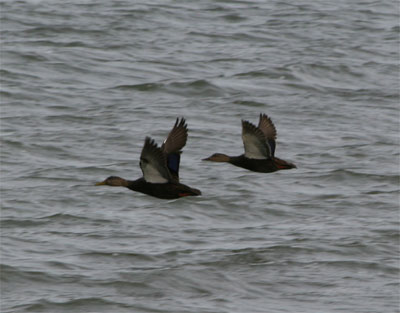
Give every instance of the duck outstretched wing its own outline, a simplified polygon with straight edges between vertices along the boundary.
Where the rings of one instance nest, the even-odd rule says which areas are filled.
[[[162,150],[167,154],[178,152],[186,145],[186,143],[188,135],[188,131],[186,122],[184,118],[179,119],[178,117],[177,119],[174,126],[168,135],[161,147]]]
[[[177,118],[174,126],[168,135],[161,147],[162,151],[165,153],[166,157],[167,166],[171,174],[175,180],[179,181],[179,170],[181,150],[186,144],[187,139],[188,135],[188,131],[186,122],[184,118]]]
[[[270,118],[265,114],[260,114],[259,122],[258,127],[263,133],[265,137],[270,148],[271,154],[273,157],[275,151],[276,143],[275,141],[277,136],[277,132],[275,126]]]
[[[253,159],[267,159],[271,157],[271,153],[270,148],[266,140],[264,133],[257,127],[248,121],[242,120],[242,138],[244,146],[245,153],[245,157]]]
[[[143,175],[145,181],[151,183],[166,183],[171,181],[171,175],[167,167],[167,163],[165,155],[161,148],[149,137],[146,137],[144,145],[141,153],[140,160],[140,165]]]

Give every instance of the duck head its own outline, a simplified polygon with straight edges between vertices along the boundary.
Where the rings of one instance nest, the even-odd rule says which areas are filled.
[[[102,185],[115,186],[127,186],[127,182],[125,179],[115,176],[111,176],[101,182],[96,183],[95,185],[98,186]]]
[[[207,158],[203,159],[203,161],[221,162],[228,162],[230,161],[230,157],[227,155],[220,153],[216,153]]]

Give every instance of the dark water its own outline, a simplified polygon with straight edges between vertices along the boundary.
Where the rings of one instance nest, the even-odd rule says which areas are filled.
[[[14,312],[399,312],[399,9],[397,1],[144,1],[73,1],[1,1],[1,219],[1,312]],[[186,117],[190,130],[181,165],[181,181],[203,191],[202,197],[165,201],[123,189],[92,186],[111,174],[133,179],[140,176],[139,157],[144,139],[148,134],[161,143],[178,116]],[[254,173],[225,164],[205,163],[200,160],[216,151],[234,155],[242,153],[240,118],[256,122],[259,112],[270,114],[278,130],[277,156],[295,162],[299,169],[268,174]]]

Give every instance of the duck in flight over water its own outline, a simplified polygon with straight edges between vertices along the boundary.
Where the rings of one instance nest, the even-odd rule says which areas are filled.
[[[230,156],[220,153],[216,153],[202,160],[216,162],[226,162],[252,171],[265,173],[274,172],[279,170],[296,168],[296,165],[275,157],[275,152],[277,132],[272,120],[265,114],[260,114],[258,127],[251,123],[245,120],[242,120],[242,137],[245,153],[238,156]]]
[[[179,182],[179,170],[181,150],[186,144],[188,133],[187,125],[184,118],[178,119],[161,147],[158,146],[152,138],[146,137],[140,158],[140,165],[143,175],[143,177],[133,181],[114,176],[110,176],[105,180],[96,184],[97,185],[120,186],[155,197],[165,199],[174,199],[187,196],[196,196],[201,195],[200,190],[190,187]]]

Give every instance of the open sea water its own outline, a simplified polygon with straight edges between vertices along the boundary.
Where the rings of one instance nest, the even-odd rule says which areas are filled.
[[[1,312],[139,312],[207,313],[297,312],[399,312],[399,2],[394,0],[380,1],[258,1],[254,0],[178,1],[1,1]],[[141,176],[139,157],[146,135],[161,143],[179,116],[186,117],[190,131],[181,162],[181,182],[202,190],[203,196],[164,201],[122,188],[97,187],[93,184],[113,174],[133,180]],[[266,175],[223,164],[200,161],[216,151],[236,156],[242,153],[241,118],[257,122],[259,113],[270,114],[278,130],[277,156],[295,163],[299,168]]]

